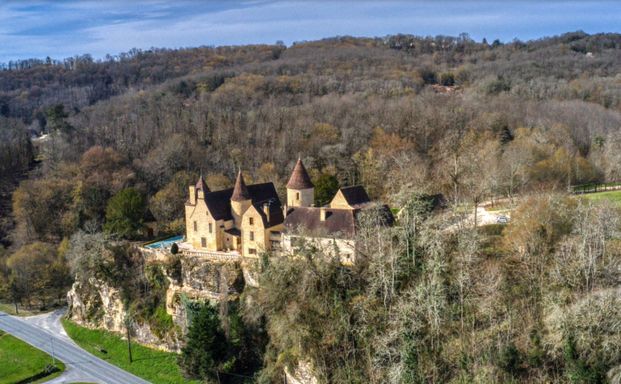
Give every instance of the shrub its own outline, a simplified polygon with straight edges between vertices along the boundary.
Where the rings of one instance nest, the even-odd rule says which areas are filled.
[[[500,355],[498,363],[499,367],[505,371],[513,375],[519,374],[521,367],[522,357],[520,352],[517,348],[513,342],[512,342],[503,349]]]

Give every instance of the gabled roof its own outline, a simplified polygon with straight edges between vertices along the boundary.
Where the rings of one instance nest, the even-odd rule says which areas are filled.
[[[348,203],[352,206],[369,203],[371,201],[366,191],[363,186],[359,185],[355,186],[345,187],[339,188]]]
[[[341,238],[350,239],[354,237],[359,223],[359,217],[362,212],[369,211],[366,209],[357,209],[318,207],[295,207],[288,210],[284,223],[285,231],[294,234],[301,231],[310,236]],[[377,214],[380,216],[378,222],[383,226],[392,226],[394,223],[394,216],[387,205],[372,206],[377,209]],[[321,209],[326,210],[326,217],[324,221],[321,220]]]
[[[244,181],[242,173],[239,171],[235,185],[232,193],[231,200],[236,201],[241,201],[250,199],[250,195],[248,191],[247,187]]]
[[[297,189],[299,190],[313,188],[314,186],[307,171],[302,162],[299,157],[286,187],[290,189]]]
[[[233,191],[232,187],[228,189],[211,192],[205,195],[205,202],[210,213],[215,220],[232,220],[231,208],[230,199]]]
[[[295,233],[299,231],[306,232],[312,236],[323,237],[352,238],[355,234],[355,214],[354,210],[346,209],[336,209],[312,207],[295,207],[288,210],[287,215],[284,221],[285,230],[290,233]],[[321,209],[327,209],[325,221],[321,221]]]
[[[366,191],[363,186],[357,185],[358,186],[341,187],[337,193],[341,193],[349,206],[353,208],[361,207],[371,202],[371,201]]]

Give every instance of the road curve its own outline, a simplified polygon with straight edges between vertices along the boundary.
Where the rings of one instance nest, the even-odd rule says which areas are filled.
[[[78,381],[105,384],[149,384],[149,382],[125,371],[87,352],[58,332],[52,332],[32,324],[21,318],[9,315],[0,311],[0,330],[10,334],[51,355],[52,353],[66,365],[66,373],[49,383],[70,383]]]

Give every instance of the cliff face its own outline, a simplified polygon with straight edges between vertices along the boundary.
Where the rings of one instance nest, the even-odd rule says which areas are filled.
[[[197,300],[215,302],[223,300],[236,300],[244,285],[242,269],[238,263],[221,263],[194,257],[181,256],[175,269],[170,267],[171,259],[145,260],[151,269],[156,268],[165,278],[165,288],[158,299],[163,304],[161,312],[153,311],[151,315],[133,314],[130,324],[133,338],[139,343],[170,351],[179,351],[182,345],[183,336],[187,330],[187,322],[186,303]],[[127,311],[123,301],[123,296],[119,285],[91,278],[84,282],[77,281],[67,295],[69,307],[68,318],[86,327],[104,329],[125,336]],[[132,308],[142,299],[138,297],[132,297],[127,307]]]
[[[124,336],[127,332],[125,323],[127,315],[119,290],[104,283],[91,279],[87,285],[76,282],[68,293],[67,297],[69,306],[68,317],[77,323],[86,327],[104,329]],[[134,319],[129,323],[133,339],[142,344],[169,351],[179,351],[181,346],[181,333],[174,327],[168,332],[163,333],[153,330],[148,321]]]

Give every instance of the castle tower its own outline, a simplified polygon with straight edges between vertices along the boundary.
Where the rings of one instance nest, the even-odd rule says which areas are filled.
[[[204,199],[205,195],[210,192],[210,191],[202,175],[202,173],[197,182],[194,186],[190,185],[189,190],[190,203],[194,205],[198,199]]]
[[[231,198],[231,204],[232,214],[237,228],[241,228],[241,218],[244,212],[250,207],[251,203],[250,195],[247,188],[240,169],[238,174],[234,189]]]
[[[299,157],[294,168],[291,176],[287,184],[287,207],[309,207],[313,205],[314,201],[314,186],[300,158]]]

